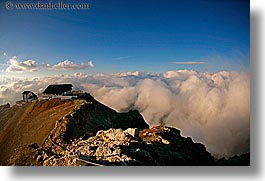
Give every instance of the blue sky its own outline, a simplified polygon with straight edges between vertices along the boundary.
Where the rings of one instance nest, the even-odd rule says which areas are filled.
[[[181,69],[192,69],[204,71],[239,70],[249,70],[250,38],[250,24],[249,1],[245,0],[141,0],[99,0],[81,1],[74,0],[65,2],[76,3],[87,2],[92,7],[88,10],[21,10],[17,9],[7,10],[5,6],[6,1],[1,1],[0,6],[0,66],[1,74],[13,76],[21,73],[32,76],[79,72],[90,73],[101,73],[133,71],[158,72]],[[26,72],[5,72],[10,65],[10,59],[15,56],[18,63],[29,60],[34,60],[38,71]],[[84,69],[58,70],[51,68],[66,59],[77,65],[85,65]],[[95,67],[86,66],[90,59]],[[50,69],[44,68],[43,64],[50,64]],[[12,3],[30,2],[19,0]],[[173,62],[183,62],[177,65]]]

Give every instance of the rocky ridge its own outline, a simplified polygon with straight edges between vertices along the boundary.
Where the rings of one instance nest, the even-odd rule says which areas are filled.
[[[9,161],[9,165],[32,165],[55,166],[149,166],[182,165],[214,165],[214,160],[210,153],[208,153],[203,145],[199,143],[193,143],[192,138],[185,138],[180,135],[180,131],[176,129],[162,126],[159,126],[148,129],[140,130],[136,128],[129,128],[125,130],[119,129],[99,130],[96,135],[85,139],[81,138],[74,140],[67,144],[58,143],[47,141],[43,146],[39,147],[35,144],[19,147],[21,148],[16,149]]]
[[[21,107],[15,107],[5,108],[2,113],[6,119],[0,130],[0,145],[3,151],[0,155],[2,165],[27,165],[50,166],[117,166],[153,165],[155,166],[170,165],[215,165],[213,156],[208,152],[203,144],[198,143],[194,143],[190,137],[182,137],[180,131],[174,128],[162,126],[158,126],[150,128],[141,115],[137,110],[133,110],[126,113],[118,113],[94,99],[90,94],[85,94],[81,99],[75,100],[58,100],[34,101]],[[11,113],[15,114],[10,117],[8,117]],[[18,135],[23,135],[19,140]]]
[[[140,129],[148,128],[149,127],[139,112],[135,110],[130,111],[127,113],[118,113],[114,110],[102,104],[96,100],[90,95],[90,94],[86,94],[78,100],[58,100],[60,99],[43,100],[39,101],[37,100],[22,106],[15,105],[11,107],[6,106],[1,112],[0,121],[0,165],[6,165],[8,160],[12,154],[13,150],[23,145],[30,145],[35,142],[38,145],[51,144],[51,140],[55,143],[69,144],[72,140],[77,139],[81,137],[86,138],[93,136],[100,130],[106,130],[112,128],[119,128],[126,129],[132,127],[137,127]]]

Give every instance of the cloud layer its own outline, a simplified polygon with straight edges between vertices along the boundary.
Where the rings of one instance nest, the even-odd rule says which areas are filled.
[[[250,99],[249,74],[244,72],[219,72],[215,73],[191,71],[192,70],[180,70],[176,71],[170,71],[160,74],[136,72],[130,72],[114,74],[99,74],[93,75],[78,73],[71,75],[65,75],[41,78],[27,79],[10,79],[3,77],[0,80],[0,103],[11,102],[12,104],[16,100],[21,99],[21,92],[24,90],[30,90],[37,92],[52,83],[73,83],[76,88],[84,90],[93,94],[95,98],[120,112],[127,111],[131,109],[138,109],[144,117],[148,124],[152,126],[162,124],[175,127],[181,130],[184,136],[191,136],[195,141],[204,143],[209,151],[216,157],[230,156],[247,152],[250,150],[250,133],[249,129],[250,119]]]

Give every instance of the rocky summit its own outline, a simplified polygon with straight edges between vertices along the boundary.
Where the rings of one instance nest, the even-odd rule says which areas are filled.
[[[137,110],[133,110],[126,113],[119,113],[97,101],[90,94],[86,94],[78,100],[61,100],[57,99],[45,100],[40,101],[36,100],[30,103],[20,106],[15,105],[11,107],[7,105],[1,109],[0,146],[2,151],[0,154],[1,165],[18,165],[23,166],[27,165],[46,166],[143,166],[181,165],[215,165],[213,156],[208,152],[203,144],[193,142],[191,138],[182,137],[180,131],[174,128],[162,126],[158,126],[150,128],[141,115]]]

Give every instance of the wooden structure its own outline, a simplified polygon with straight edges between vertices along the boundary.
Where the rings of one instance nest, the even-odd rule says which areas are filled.
[[[27,103],[34,101],[32,100],[37,100],[38,98],[36,94],[35,94],[31,91],[24,91],[22,94],[23,100],[26,104]]]

